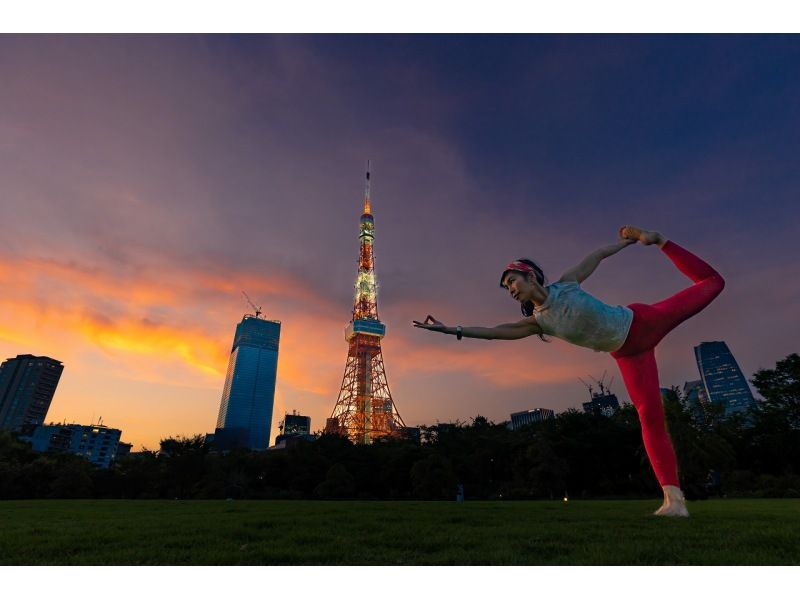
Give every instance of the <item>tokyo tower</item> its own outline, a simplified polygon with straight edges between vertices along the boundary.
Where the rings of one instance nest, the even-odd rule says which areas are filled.
[[[379,320],[377,306],[377,285],[374,270],[373,244],[374,240],[374,219],[371,213],[370,184],[370,170],[367,162],[364,211],[360,219],[360,248],[358,272],[355,285],[355,297],[351,321],[345,330],[345,339],[348,344],[348,352],[342,384],[337,401],[331,416],[326,423],[325,432],[346,436],[355,444],[369,444],[381,438],[398,435],[405,426],[392,399],[385,373],[380,341],[385,335],[385,325]]]

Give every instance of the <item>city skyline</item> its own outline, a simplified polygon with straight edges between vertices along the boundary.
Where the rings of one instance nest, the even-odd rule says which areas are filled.
[[[242,289],[283,326],[273,419],[294,409],[312,418],[312,429],[321,429],[340,388],[343,332],[350,311],[364,160],[372,159],[374,212],[382,235],[376,251],[387,378],[408,426],[482,416],[498,421],[533,406],[561,411],[581,404],[585,391],[578,378],[615,370],[612,359],[553,340],[488,343],[421,334],[410,323],[431,313],[450,325],[491,325],[519,318],[518,308],[496,284],[505,263],[518,256],[538,259],[551,281],[591,250],[614,240],[617,226],[630,223],[660,230],[717,266],[729,284],[714,305],[673,332],[658,349],[662,386],[680,385],[697,377],[692,347],[704,341],[726,341],[747,377],[797,350],[798,267],[792,244],[799,218],[794,152],[799,127],[800,47],[792,37],[438,36],[0,36],[0,75],[7,84],[0,100],[0,184],[12,226],[0,244],[0,358],[29,353],[59,359],[65,369],[46,419],[87,423],[101,416],[137,447],[156,448],[160,438],[212,431],[225,376],[231,324],[248,311]],[[584,286],[609,304],[656,301],[687,285],[654,249],[636,246],[608,260]],[[611,390],[627,401],[620,381]]]

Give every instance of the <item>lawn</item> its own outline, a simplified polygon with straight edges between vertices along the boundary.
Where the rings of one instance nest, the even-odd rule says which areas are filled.
[[[651,517],[657,501],[481,502],[153,501],[76,500],[0,501],[0,564],[16,565],[400,565],[800,565],[800,500],[728,499],[690,503],[692,518],[680,520]]]

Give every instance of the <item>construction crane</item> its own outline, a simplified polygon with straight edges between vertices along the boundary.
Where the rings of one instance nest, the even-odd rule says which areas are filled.
[[[587,388],[589,390],[590,398],[594,398],[593,388],[592,386],[582,379],[583,378],[578,377],[578,378]]]
[[[608,386],[604,385],[604,381],[607,374],[607,370],[605,370],[600,380],[599,381],[592,376],[590,376],[598,385],[600,389],[600,394],[603,395],[611,394],[610,391],[611,385],[613,382],[614,377],[612,376],[610,380]]]
[[[242,293],[251,307],[252,307],[255,312],[255,317],[259,319],[261,312],[262,314],[261,307],[257,307],[245,291],[242,290]]]

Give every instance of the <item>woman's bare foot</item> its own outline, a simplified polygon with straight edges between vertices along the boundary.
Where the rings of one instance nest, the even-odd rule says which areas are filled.
[[[644,245],[657,244],[659,247],[663,247],[667,240],[660,232],[650,231],[631,226],[622,226],[619,231],[619,236],[623,239],[627,239],[641,242]]]
[[[667,485],[663,487],[664,497],[663,505],[653,514],[658,516],[689,517],[688,511],[686,507],[684,495],[678,487]]]

